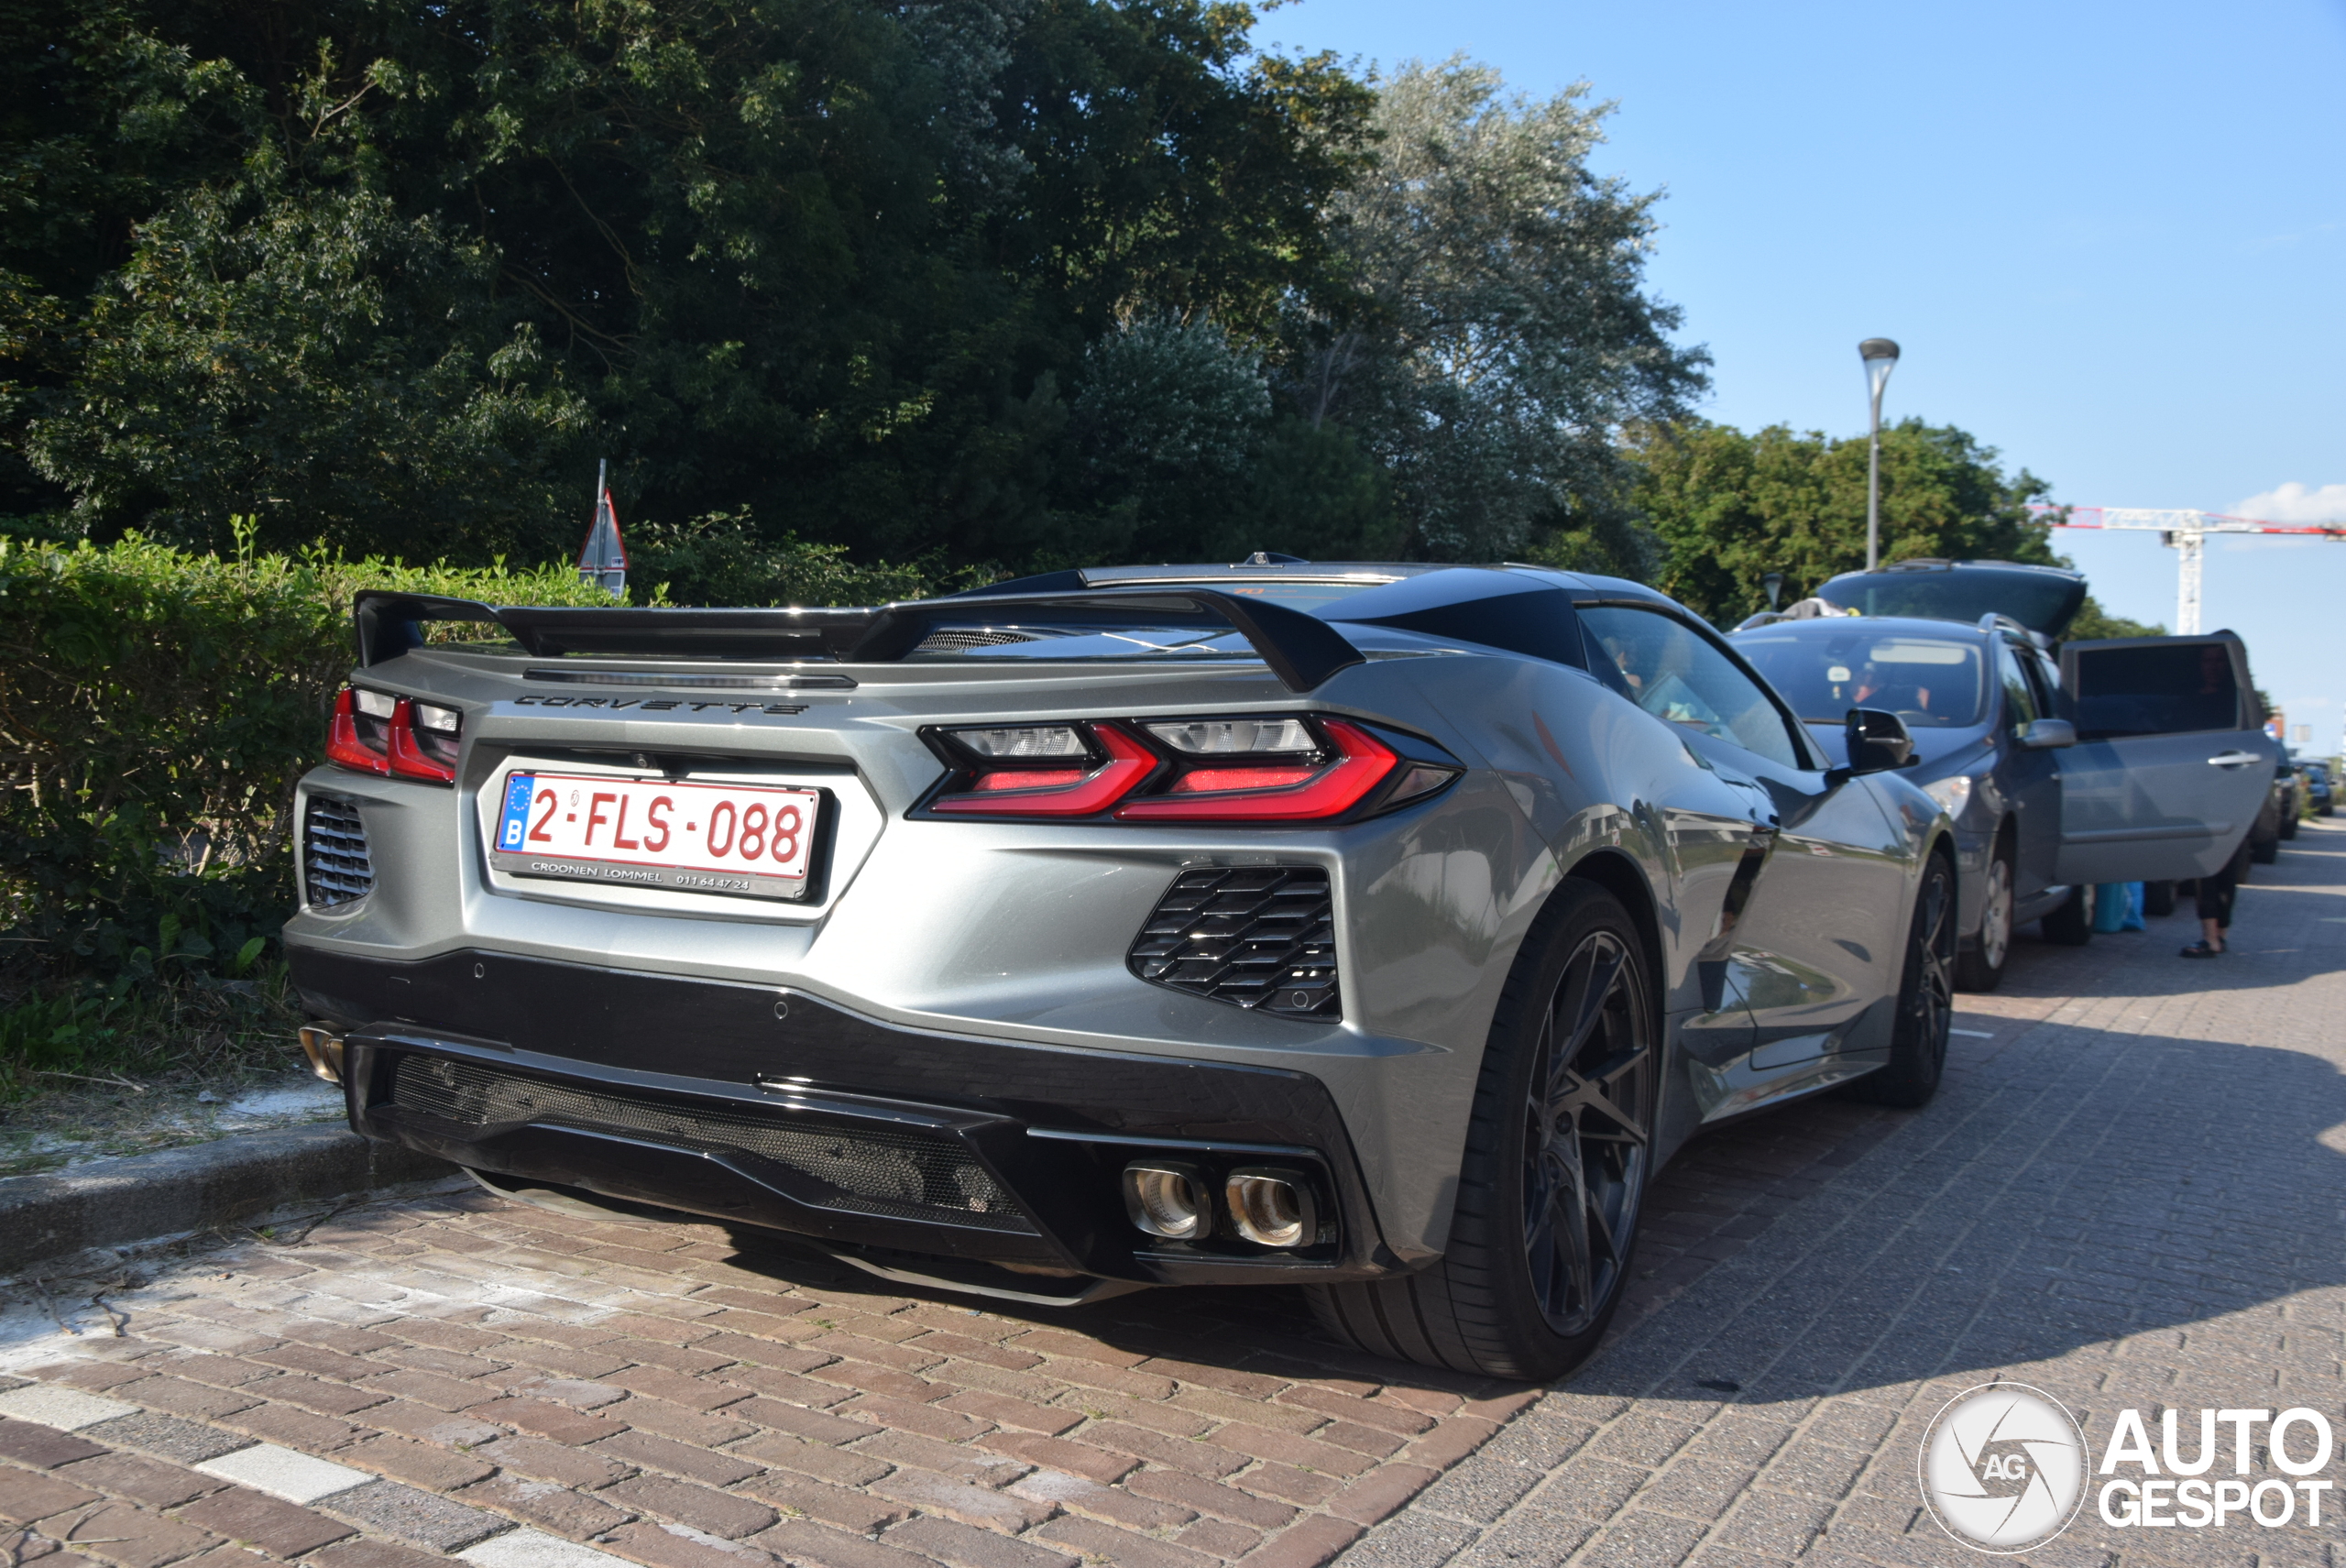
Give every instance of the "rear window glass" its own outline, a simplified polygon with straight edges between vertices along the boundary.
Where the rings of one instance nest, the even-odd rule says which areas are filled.
[[[2228,647],[2219,641],[2076,651],[2076,706],[2079,733],[2088,739],[2233,729],[2242,727],[2241,703]]]
[[[1913,617],[1974,623],[1990,613],[2005,615],[2028,627],[2048,632],[2067,620],[2082,590],[2077,580],[2028,572],[1972,568],[1943,571],[1886,572],[1829,582],[1817,589],[1817,596],[1841,607],[1880,617]]]
[[[1014,609],[990,615],[981,598],[970,599],[967,618],[939,619],[931,633],[910,655],[915,659],[951,658],[1081,660],[1124,660],[1166,658],[1258,658],[1244,636],[1223,626],[1153,625],[1147,609],[1136,608],[1111,618],[1104,610],[1100,620],[1086,627],[1048,620],[1023,620]],[[1101,586],[1134,592],[1202,587],[1242,598],[1266,600],[1310,614],[1357,593],[1387,586],[1386,580],[1333,583],[1298,581],[1164,581],[1151,580],[1109,582]]]
[[[1757,631],[1735,637],[1735,646],[1778,690],[1804,721],[1841,723],[1850,709],[1860,707],[1895,712],[1911,729],[1968,727],[1983,721],[1986,690],[1980,647],[1978,641],[1837,630],[1828,634]]]

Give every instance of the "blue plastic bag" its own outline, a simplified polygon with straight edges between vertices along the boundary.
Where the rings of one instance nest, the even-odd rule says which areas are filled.
[[[2147,929],[2143,917],[2143,884],[2139,883],[2093,884],[2092,929],[2098,934],[2114,934],[2128,930],[2140,931]]]

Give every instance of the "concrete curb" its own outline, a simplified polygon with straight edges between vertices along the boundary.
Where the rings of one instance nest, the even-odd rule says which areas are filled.
[[[151,1241],[251,1219],[290,1204],[328,1200],[455,1174],[455,1167],[409,1148],[362,1138],[338,1124],[293,1127],[230,1136],[211,1143],[115,1159],[60,1172],[0,1179],[0,1256],[8,1271],[93,1248]]]

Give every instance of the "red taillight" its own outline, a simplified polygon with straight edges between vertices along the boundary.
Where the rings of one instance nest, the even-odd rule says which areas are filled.
[[[1107,762],[1089,771],[1057,768],[988,768],[972,781],[969,793],[944,796],[933,803],[936,812],[953,815],[1023,817],[1083,817],[1103,812],[1136,786],[1158,764],[1156,755],[1113,726],[1097,725],[1091,732],[1109,757]]]
[[[1114,814],[1119,821],[1294,821],[1332,817],[1351,809],[1387,777],[1400,760],[1398,754],[1357,725],[1330,718],[1320,722],[1337,754],[1334,761],[1313,771],[1285,762],[1258,768],[1222,767],[1194,770],[1180,776],[1168,795],[1125,802]]]
[[[360,772],[386,775],[391,772],[387,745],[371,742],[381,729],[380,722],[358,712],[355,689],[346,686],[338,694],[329,729],[325,755],[332,763]]]
[[[398,703],[389,729],[388,747],[390,772],[396,775],[438,783],[455,783],[455,768],[424,751],[415,727],[414,704],[403,697]]]
[[[1453,758],[1430,743],[1354,721],[1310,714],[1137,720],[1108,719],[930,729],[923,733],[950,770],[917,814],[995,817],[1110,818],[1121,823],[1277,823],[1330,822],[1383,811],[1440,793],[1465,771]]]
[[[325,753],[329,762],[359,772],[444,784],[455,782],[455,718],[454,709],[433,709],[443,719],[443,729],[427,740],[418,732],[416,705],[410,699],[346,686],[338,694],[329,729]]]
[[[1169,788],[1172,794],[1269,788],[1300,784],[1313,777],[1319,770],[1310,766],[1268,765],[1260,767],[1200,768],[1181,774]]]

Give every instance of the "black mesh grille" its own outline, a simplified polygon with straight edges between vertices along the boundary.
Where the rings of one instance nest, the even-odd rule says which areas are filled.
[[[835,1190],[824,1207],[1027,1234],[1036,1230],[1015,1202],[956,1138],[886,1129],[842,1129],[807,1119],[793,1124],[691,1111],[571,1088],[434,1057],[402,1057],[392,1079],[394,1105],[466,1126],[528,1123],[642,1133],[689,1148],[747,1153],[817,1179]]]
[[[915,652],[944,652],[1034,641],[1037,640],[1035,634],[1016,631],[968,630],[944,630],[932,632],[915,649]]]
[[[354,801],[321,795],[308,795],[303,822],[303,869],[309,904],[313,907],[333,907],[363,899],[371,891],[374,877],[365,828]]]
[[[1334,1019],[1341,1016],[1330,885],[1326,871],[1316,867],[1277,866],[1185,872],[1161,901],[1130,951],[1129,963],[1140,979],[1237,1004],[1299,1017]]]

